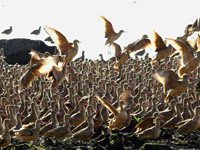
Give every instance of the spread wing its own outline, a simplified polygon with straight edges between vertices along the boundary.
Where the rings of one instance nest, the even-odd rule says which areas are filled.
[[[118,116],[119,114],[119,113],[111,104],[106,101],[105,101],[98,96],[96,96],[99,101],[112,113],[115,115],[113,116]]]
[[[72,44],[69,43],[63,34],[56,30],[46,25],[45,28],[44,28],[47,33],[52,39],[57,46],[57,47],[61,54],[65,54],[67,52],[71,49],[72,49]]]
[[[101,16],[99,17],[102,19],[105,30],[104,29],[105,34],[105,38],[107,38],[113,35],[114,33],[115,35],[115,32],[112,25],[105,17]]]
[[[163,71],[155,73],[153,76],[155,79],[163,85],[164,90],[165,94],[167,90],[172,89],[173,89],[178,86],[179,82],[178,81],[178,75],[177,75],[171,70],[166,70],[168,71]]]
[[[163,49],[167,48],[162,38],[160,38],[162,37],[157,34],[159,33],[155,33],[157,32],[153,29],[152,31],[152,35],[150,37],[152,38],[150,38],[152,46],[156,47],[156,50],[154,51],[158,52]]]
[[[118,43],[112,42],[111,45],[115,51],[115,57],[117,57],[119,59],[121,55],[121,50],[122,52],[120,45],[116,44]]]

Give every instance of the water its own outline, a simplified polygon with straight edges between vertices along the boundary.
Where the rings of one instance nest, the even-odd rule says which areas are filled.
[[[195,0],[186,1],[172,0],[162,1],[164,0],[135,0],[137,1],[129,0],[79,0],[57,0],[59,1],[39,0],[0,0],[0,18],[1,20],[0,31],[9,28],[11,24],[13,27],[13,32],[9,35],[0,35],[0,39],[23,38],[28,38],[38,40],[43,40],[48,36],[43,28],[46,24],[56,29],[65,35],[69,42],[71,42],[75,39],[81,41],[79,52],[76,57],[81,56],[81,52],[85,51],[86,58],[95,59],[99,59],[98,55],[101,53],[104,55],[104,59],[108,59],[114,55],[114,50],[110,46],[105,46],[104,31],[103,27],[100,23],[99,19],[99,15],[102,15],[108,19],[113,25],[114,30],[117,32],[122,29],[126,32],[115,42],[121,45],[122,49],[130,43],[141,37],[144,34],[150,34],[152,27],[163,39],[166,37],[174,38],[183,35],[184,29],[189,23],[193,23],[195,19],[200,17],[198,10],[199,2]],[[37,29],[42,26],[41,34],[37,36],[29,34],[35,29]],[[148,48],[147,50],[152,57],[154,55],[153,48]],[[107,54],[108,50],[112,51],[110,55]],[[46,44],[51,45],[48,41]]]

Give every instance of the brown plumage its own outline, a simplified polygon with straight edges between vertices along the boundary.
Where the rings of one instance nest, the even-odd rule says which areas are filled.
[[[151,43],[153,47],[154,46],[156,48],[155,51],[156,52],[158,53],[156,55],[155,58],[153,58],[152,63],[156,63],[156,62],[169,56],[173,54],[175,50],[171,45],[168,46],[168,48],[159,34],[158,36],[158,32],[157,34],[154,29],[153,31],[152,29],[153,33],[150,39],[151,39]]]
[[[18,129],[20,130],[15,131],[15,137],[13,138],[17,138],[20,139],[24,141],[32,141],[36,139],[39,135],[40,129],[41,124],[42,126],[42,120],[37,120],[35,124],[35,126],[22,126],[22,128]]]
[[[125,49],[125,51],[128,51],[129,53],[130,54],[134,52],[138,51],[142,49],[146,49],[144,48],[151,46],[151,41],[149,40],[147,35],[143,35],[142,38],[137,40],[132,43],[129,44]]]
[[[107,38],[105,45],[110,44],[119,38],[124,31],[122,30],[119,31],[119,33],[116,33],[114,30],[112,25],[110,21],[108,21],[105,17],[101,16],[99,17],[102,19],[105,30],[104,29],[105,34],[105,38]]]
[[[183,40],[179,39],[175,40],[176,39],[166,38],[170,43],[171,41],[172,46],[180,53],[181,57],[181,66],[185,65],[185,64],[193,58],[192,47]]]
[[[179,77],[181,77],[185,74],[191,75],[194,70],[195,72],[195,69],[199,66],[200,60],[200,51],[198,51],[197,54],[197,56],[192,58],[191,60],[190,60],[184,65],[179,68],[178,73]]]
[[[136,135],[140,138],[150,140],[154,140],[159,138],[160,136],[161,131],[160,127],[161,119],[162,118],[158,117],[155,119],[155,126],[154,126],[143,131],[139,133],[136,133]]]
[[[21,89],[23,87],[28,87],[32,85],[30,84],[40,76],[42,76],[50,73],[51,72],[53,73],[53,77],[58,80],[59,76],[60,78],[60,73],[62,70],[66,65],[66,63],[60,66],[57,65],[57,62],[60,60],[58,59],[60,58],[56,57],[48,56],[50,57],[42,58],[37,60],[37,63],[33,64],[33,62],[31,67],[24,73],[20,79],[19,84]]]
[[[162,85],[163,83],[164,91],[165,91],[167,95],[164,101],[166,102],[169,101],[170,98],[174,96],[180,95],[182,93],[187,90],[189,84],[188,81],[188,76],[186,73],[183,77],[183,79],[178,80],[176,77],[175,73],[173,71],[169,70],[167,71],[163,71],[159,73],[155,73],[154,75],[154,79],[155,77],[157,81],[158,80]],[[170,91],[167,91],[168,90]]]
[[[200,111],[200,107],[198,106],[196,107],[195,108],[195,116],[193,118],[189,119],[187,119],[187,120],[183,125],[182,123],[176,131],[180,133],[190,133],[195,131],[199,128],[200,124],[200,117],[199,113]]]
[[[75,40],[74,39],[73,44],[71,44],[69,43],[64,35],[58,31],[46,25],[45,28],[44,28],[47,33],[52,39],[56,45],[60,55],[66,55],[66,63],[68,63],[77,55],[78,51],[78,43],[81,43],[77,40]]]
[[[51,130],[47,131],[44,135],[45,136],[54,136],[56,138],[63,138],[67,137],[70,133],[70,126],[69,121],[70,115],[65,115],[64,120],[64,125],[62,126],[60,126]]]
[[[4,147],[10,144],[11,142],[11,137],[9,131],[9,126],[10,120],[9,119],[5,119],[4,122],[5,131],[4,132],[0,137],[0,147]]]
[[[126,112],[123,107],[123,103],[125,102],[121,101],[119,102],[120,106],[120,111],[118,111],[108,102],[102,99],[98,96],[96,96],[101,103],[112,113],[114,114],[114,119],[110,125],[108,127],[109,129],[114,130],[120,130],[122,126],[123,122],[125,122],[127,118],[127,116]]]

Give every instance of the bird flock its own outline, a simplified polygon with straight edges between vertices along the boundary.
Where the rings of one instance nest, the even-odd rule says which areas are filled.
[[[0,117],[0,147],[4,147],[10,144],[12,139],[20,139],[24,141],[33,141],[40,137],[54,137],[57,139],[63,139],[68,137],[74,140],[86,140],[97,139],[102,135],[108,139],[109,133],[113,131],[122,132],[130,127],[128,134],[134,135],[140,138],[148,140],[157,140],[160,136],[161,128],[165,128],[176,129],[174,133],[185,134],[190,133],[200,129],[200,110],[199,101],[200,93],[197,89],[200,75],[200,34],[194,39],[187,39],[194,33],[200,31],[200,19],[196,19],[195,23],[187,25],[183,36],[177,37],[176,39],[168,38],[164,41],[160,35],[153,29],[150,36],[146,35],[130,44],[123,49],[115,42],[121,35],[124,31],[115,32],[110,22],[105,17],[101,16],[105,30],[105,36],[106,40],[105,45],[111,45],[115,51],[115,55],[107,61],[103,60],[103,56],[101,55],[101,60],[91,60],[85,59],[83,51],[82,57],[72,60],[77,54],[80,41],[76,39],[70,44],[65,36],[55,29],[46,25],[44,29],[57,47],[54,56],[47,52],[43,54],[34,49],[30,51],[31,58],[29,63],[25,65],[16,64],[12,65],[5,62],[4,49],[0,50]],[[155,47],[156,56],[151,59],[145,51],[146,47]],[[134,52],[141,52],[137,55],[145,55],[144,58],[139,58],[136,54],[134,59],[129,55]],[[135,126],[131,126],[131,122],[136,118],[142,119]],[[12,31],[12,27],[1,33],[10,34]],[[37,30],[30,34],[40,34],[41,27]],[[132,148],[134,148],[134,141],[129,141]],[[103,131],[97,135],[100,129]],[[108,133],[106,135],[102,128]],[[128,140],[125,134],[124,139]],[[94,144],[98,144],[98,139]]]

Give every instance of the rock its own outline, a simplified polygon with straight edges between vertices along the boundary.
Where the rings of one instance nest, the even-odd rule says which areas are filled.
[[[18,38],[20,39],[16,38],[18,39],[12,39],[8,40],[2,39],[4,40],[0,40],[0,49],[2,48],[4,49],[5,61],[10,64],[16,64],[14,63],[22,64],[26,64],[29,62],[30,58],[29,52],[33,49],[43,53],[47,51],[53,54],[55,49],[55,46],[47,46],[43,41],[39,40],[24,39]]]

